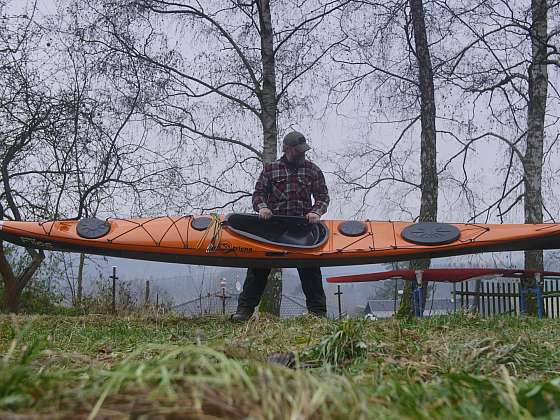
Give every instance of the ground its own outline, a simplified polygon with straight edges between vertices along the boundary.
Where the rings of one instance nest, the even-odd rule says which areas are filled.
[[[123,317],[92,315],[79,317],[49,316],[0,316],[0,418],[298,418],[464,418],[523,418],[560,416],[560,321],[504,317],[481,319],[465,313],[417,320],[362,321],[350,319],[340,322],[305,316],[287,320],[261,317],[246,324],[235,324],[223,317],[205,317],[193,319],[151,315]],[[292,359],[295,369],[268,362],[267,357],[276,352],[284,353],[278,360]]]

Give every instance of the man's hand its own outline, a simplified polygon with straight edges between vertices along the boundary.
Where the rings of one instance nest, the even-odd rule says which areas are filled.
[[[316,213],[312,212],[311,212],[307,214],[306,217],[309,223],[318,223],[320,219],[321,216]]]
[[[272,212],[268,207],[267,209],[266,207],[259,210],[259,218],[263,220],[267,220],[271,218],[272,216]]]

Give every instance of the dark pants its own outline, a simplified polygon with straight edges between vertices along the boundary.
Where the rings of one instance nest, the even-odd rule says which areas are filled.
[[[321,316],[326,316],[326,299],[323,287],[320,267],[311,267],[307,268],[297,268],[299,275],[303,291],[306,297],[306,304],[309,312]],[[265,288],[271,268],[249,268],[243,288],[238,300],[238,310],[247,311],[252,311],[259,303]]]

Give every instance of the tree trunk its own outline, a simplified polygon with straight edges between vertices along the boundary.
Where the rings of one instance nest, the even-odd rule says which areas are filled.
[[[20,276],[16,276],[11,267],[6,257],[2,241],[0,241],[0,274],[4,283],[4,307],[9,312],[16,313],[19,311],[21,304],[21,294],[26,285],[28,284],[39,267],[44,258],[43,252],[41,251],[28,250],[33,259]]]
[[[420,0],[409,0],[415,44],[415,54],[418,66],[418,78],[420,94],[421,128],[421,202],[418,222],[437,221],[438,182],[436,158],[436,113],[432,66],[429,47],[427,38],[423,2]],[[402,317],[408,317],[413,315],[411,301],[412,288],[409,281],[405,286],[401,303],[397,316]],[[430,268],[430,259],[422,259],[410,262],[410,268],[415,270]],[[423,288],[427,290],[427,283],[424,281]],[[428,294],[424,293],[424,301]]]
[[[481,312],[481,300],[480,293],[482,284],[482,280],[478,278],[475,282],[475,291],[474,306],[474,310],[476,314],[480,314]]]
[[[4,300],[4,306],[8,313],[18,313],[21,305],[21,291],[19,291],[17,286],[17,282],[15,281],[5,281]]]
[[[532,16],[532,29],[531,33],[532,53],[532,60],[528,70],[528,91],[527,142],[526,152],[524,158],[524,205],[525,223],[543,223],[542,190],[542,175],[545,115],[547,98],[548,77],[546,60],[547,48],[547,7],[546,0],[532,0],[531,4]],[[542,270],[544,268],[542,251],[525,251],[525,268]],[[536,314],[536,303],[533,297],[527,303],[528,313]],[[525,282],[525,286],[534,286],[534,279]]]
[[[273,268],[268,278],[267,285],[263,294],[263,297],[259,309],[262,312],[270,313],[278,316],[280,315],[280,311],[282,296],[282,270],[279,268]]]
[[[262,88],[259,97],[261,105],[261,120],[263,131],[263,164],[274,162],[277,158],[277,102],[275,60],[273,42],[273,31],[271,17],[270,0],[261,0],[257,2],[259,13],[259,19],[261,31],[261,56],[263,77],[262,78]],[[282,294],[282,270],[275,268],[270,273],[261,303],[260,310],[274,314],[279,316]]]
[[[273,32],[269,0],[259,0],[259,13],[261,32],[261,49],[262,73],[262,86],[259,98],[261,105],[261,120],[263,131],[263,159],[264,163],[269,163],[277,160],[277,112],[275,60],[273,42]]]

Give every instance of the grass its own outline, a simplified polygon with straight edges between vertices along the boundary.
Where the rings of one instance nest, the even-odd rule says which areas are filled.
[[[560,321],[502,317],[482,319],[468,315],[457,314],[409,321],[364,321],[358,320],[328,321],[305,316],[289,320],[261,317],[246,324],[235,324],[223,317],[205,317],[196,319],[98,316],[69,317],[0,315],[0,418],[153,418],[357,418],[560,418]],[[277,352],[294,354],[300,368],[290,369],[267,361],[268,356]]]

